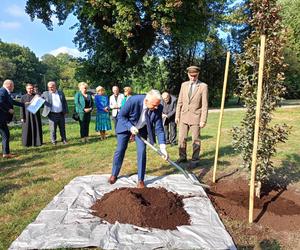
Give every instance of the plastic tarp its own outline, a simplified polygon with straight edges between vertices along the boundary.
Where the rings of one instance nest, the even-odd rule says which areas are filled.
[[[40,213],[37,217],[35,221],[28,225],[18,238],[11,244],[10,249],[43,249],[66,248],[97,247],[105,249],[236,249],[234,242],[222,223],[212,204],[201,186],[192,185],[184,176],[179,174],[159,177],[146,177],[145,184],[149,187],[163,187],[172,192],[189,197],[183,199],[185,209],[191,217],[191,225],[178,226],[176,230],[165,230],[150,228],[143,228],[128,224],[121,224],[117,222],[115,224],[111,224],[91,214],[90,207],[105,194],[117,188],[124,187],[136,187],[137,175],[120,177],[114,185],[110,185],[107,181],[109,175],[93,175],[78,177],[74,178]]]

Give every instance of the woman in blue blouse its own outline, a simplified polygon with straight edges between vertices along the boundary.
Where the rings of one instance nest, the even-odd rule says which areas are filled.
[[[105,90],[102,86],[98,86],[96,89],[97,96],[96,94],[95,98],[95,102],[97,110],[96,119],[96,131],[101,133],[100,134],[100,139],[102,140],[106,139],[106,131],[111,130],[111,123],[109,115],[109,100],[107,95],[105,95]]]
[[[79,116],[80,134],[80,136],[82,140],[82,142],[87,142],[89,134],[89,125],[91,118],[91,113],[93,109],[93,99],[90,93],[87,92],[88,87],[87,83],[83,82],[80,82],[78,86],[79,90],[75,95],[74,99],[75,109]]]

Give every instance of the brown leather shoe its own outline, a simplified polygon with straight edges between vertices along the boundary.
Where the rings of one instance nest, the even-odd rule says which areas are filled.
[[[108,180],[108,181],[110,184],[114,184],[117,180],[117,177],[112,175],[111,175]]]
[[[3,158],[8,158],[6,159],[13,158],[17,157],[17,155],[13,154],[3,154]]]
[[[145,188],[145,184],[144,181],[138,181],[137,188]]]

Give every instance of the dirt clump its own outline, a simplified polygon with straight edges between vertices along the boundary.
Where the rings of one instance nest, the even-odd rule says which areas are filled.
[[[144,188],[140,189],[136,188],[124,188],[116,189],[109,193],[104,194],[102,198],[96,201],[96,203],[90,208],[93,210],[93,214],[108,222],[113,224],[115,222],[132,224],[137,226],[154,228],[175,230],[177,226],[184,225],[190,225],[190,215],[185,211],[183,203],[183,196],[169,192],[163,188],[151,188]]]

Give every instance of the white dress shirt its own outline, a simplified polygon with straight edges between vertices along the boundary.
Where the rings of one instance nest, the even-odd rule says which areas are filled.
[[[120,93],[119,93],[117,97],[117,101],[114,95],[111,95],[109,99],[110,101],[110,108],[112,112],[112,117],[116,117],[118,113],[120,110],[120,109],[124,95]],[[118,106],[117,107],[117,108],[114,107]]]
[[[57,91],[55,93],[51,93],[52,102],[51,111],[52,112],[57,113],[61,113],[62,111],[62,103],[60,99],[60,97]]]

